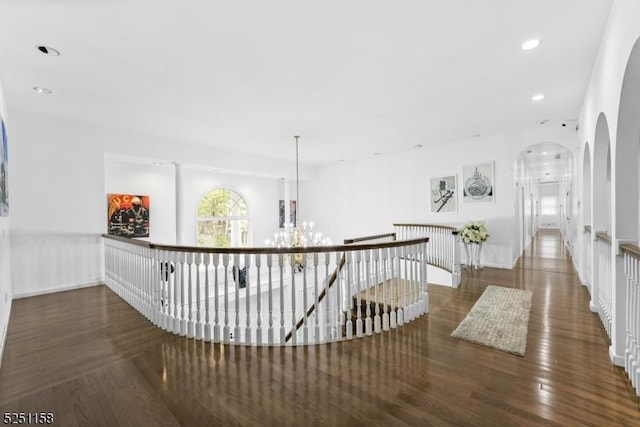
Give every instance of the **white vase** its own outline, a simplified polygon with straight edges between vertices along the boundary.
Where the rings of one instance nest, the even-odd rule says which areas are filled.
[[[465,249],[467,264],[466,262],[467,267],[471,268],[475,268],[477,270],[481,268],[480,259],[481,256],[482,242],[478,243],[465,243]]]

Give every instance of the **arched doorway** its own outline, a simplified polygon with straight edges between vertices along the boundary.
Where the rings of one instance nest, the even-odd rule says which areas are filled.
[[[594,141],[594,151],[592,185],[592,211],[593,227],[592,274],[593,280],[590,306],[591,310],[597,312],[607,333],[611,336],[612,321],[611,316],[613,312],[612,298],[611,253],[611,235],[612,231],[611,212],[611,195],[612,191],[611,180],[611,150],[609,124],[607,118],[604,113],[600,113],[597,120]]]

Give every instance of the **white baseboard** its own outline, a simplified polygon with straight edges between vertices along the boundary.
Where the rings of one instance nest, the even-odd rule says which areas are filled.
[[[609,355],[612,362],[615,366],[624,367],[625,365],[625,357],[620,355],[616,355],[613,346],[609,346]]]
[[[514,265],[505,264],[501,263],[488,262],[486,263],[482,263],[483,268],[484,267],[487,267],[503,269],[513,269]]]
[[[104,280],[100,279],[96,279],[95,281],[84,283],[60,286],[59,287],[44,289],[27,292],[19,293],[14,293],[13,298],[16,299],[48,294],[53,293],[66,291],[84,288],[96,286],[104,284]]]

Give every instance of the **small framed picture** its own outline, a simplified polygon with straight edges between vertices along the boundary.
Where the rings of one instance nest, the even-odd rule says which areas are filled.
[[[466,203],[489,202],[493,202],[495,197],[494,180],[494,165],[493,161],[483,162],[463,166],[463,201]]]
[[[432,213],[443,212],[457,212],[457,175],[453,175],[432,177],[430,183],[430,205]]]

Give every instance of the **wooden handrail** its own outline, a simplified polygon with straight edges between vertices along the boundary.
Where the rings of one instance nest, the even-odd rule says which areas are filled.
[[[622,252],[627,254],[635,258],[640,260],[640,247],[637,246],[632,244],[626,243],[620,245],[620,249]]]
[[[610,236],[605,232],[607,231],[602,231],[600,232],[596,232],[596,236],[597,240],[601,240],[611,244],[612,241],[611,236]]]
[[[388,233],[370,236],[349,239],[345,239],[343,243],[346,245],[348,244],[352,244],[370,240],[380,239],[388,237],[392,237],[392,240],[395,241],[396,239],[396,233],[391,232],[393,233]]]
[[[294,254],[315,253],[338,252],[372,249],[380,249],[404,246],[415,244],[425,243],[429,241],[428,237],[368,244],[355,244],[309,247],[275,248],[271,247],[238,247],[230,248],[208,247],[201,247],[170,245],[157,244],[132,238],[127,238],[105,234],[102,237],[114,240],[156,249],[174,251],[198,253],[245,254]]]

